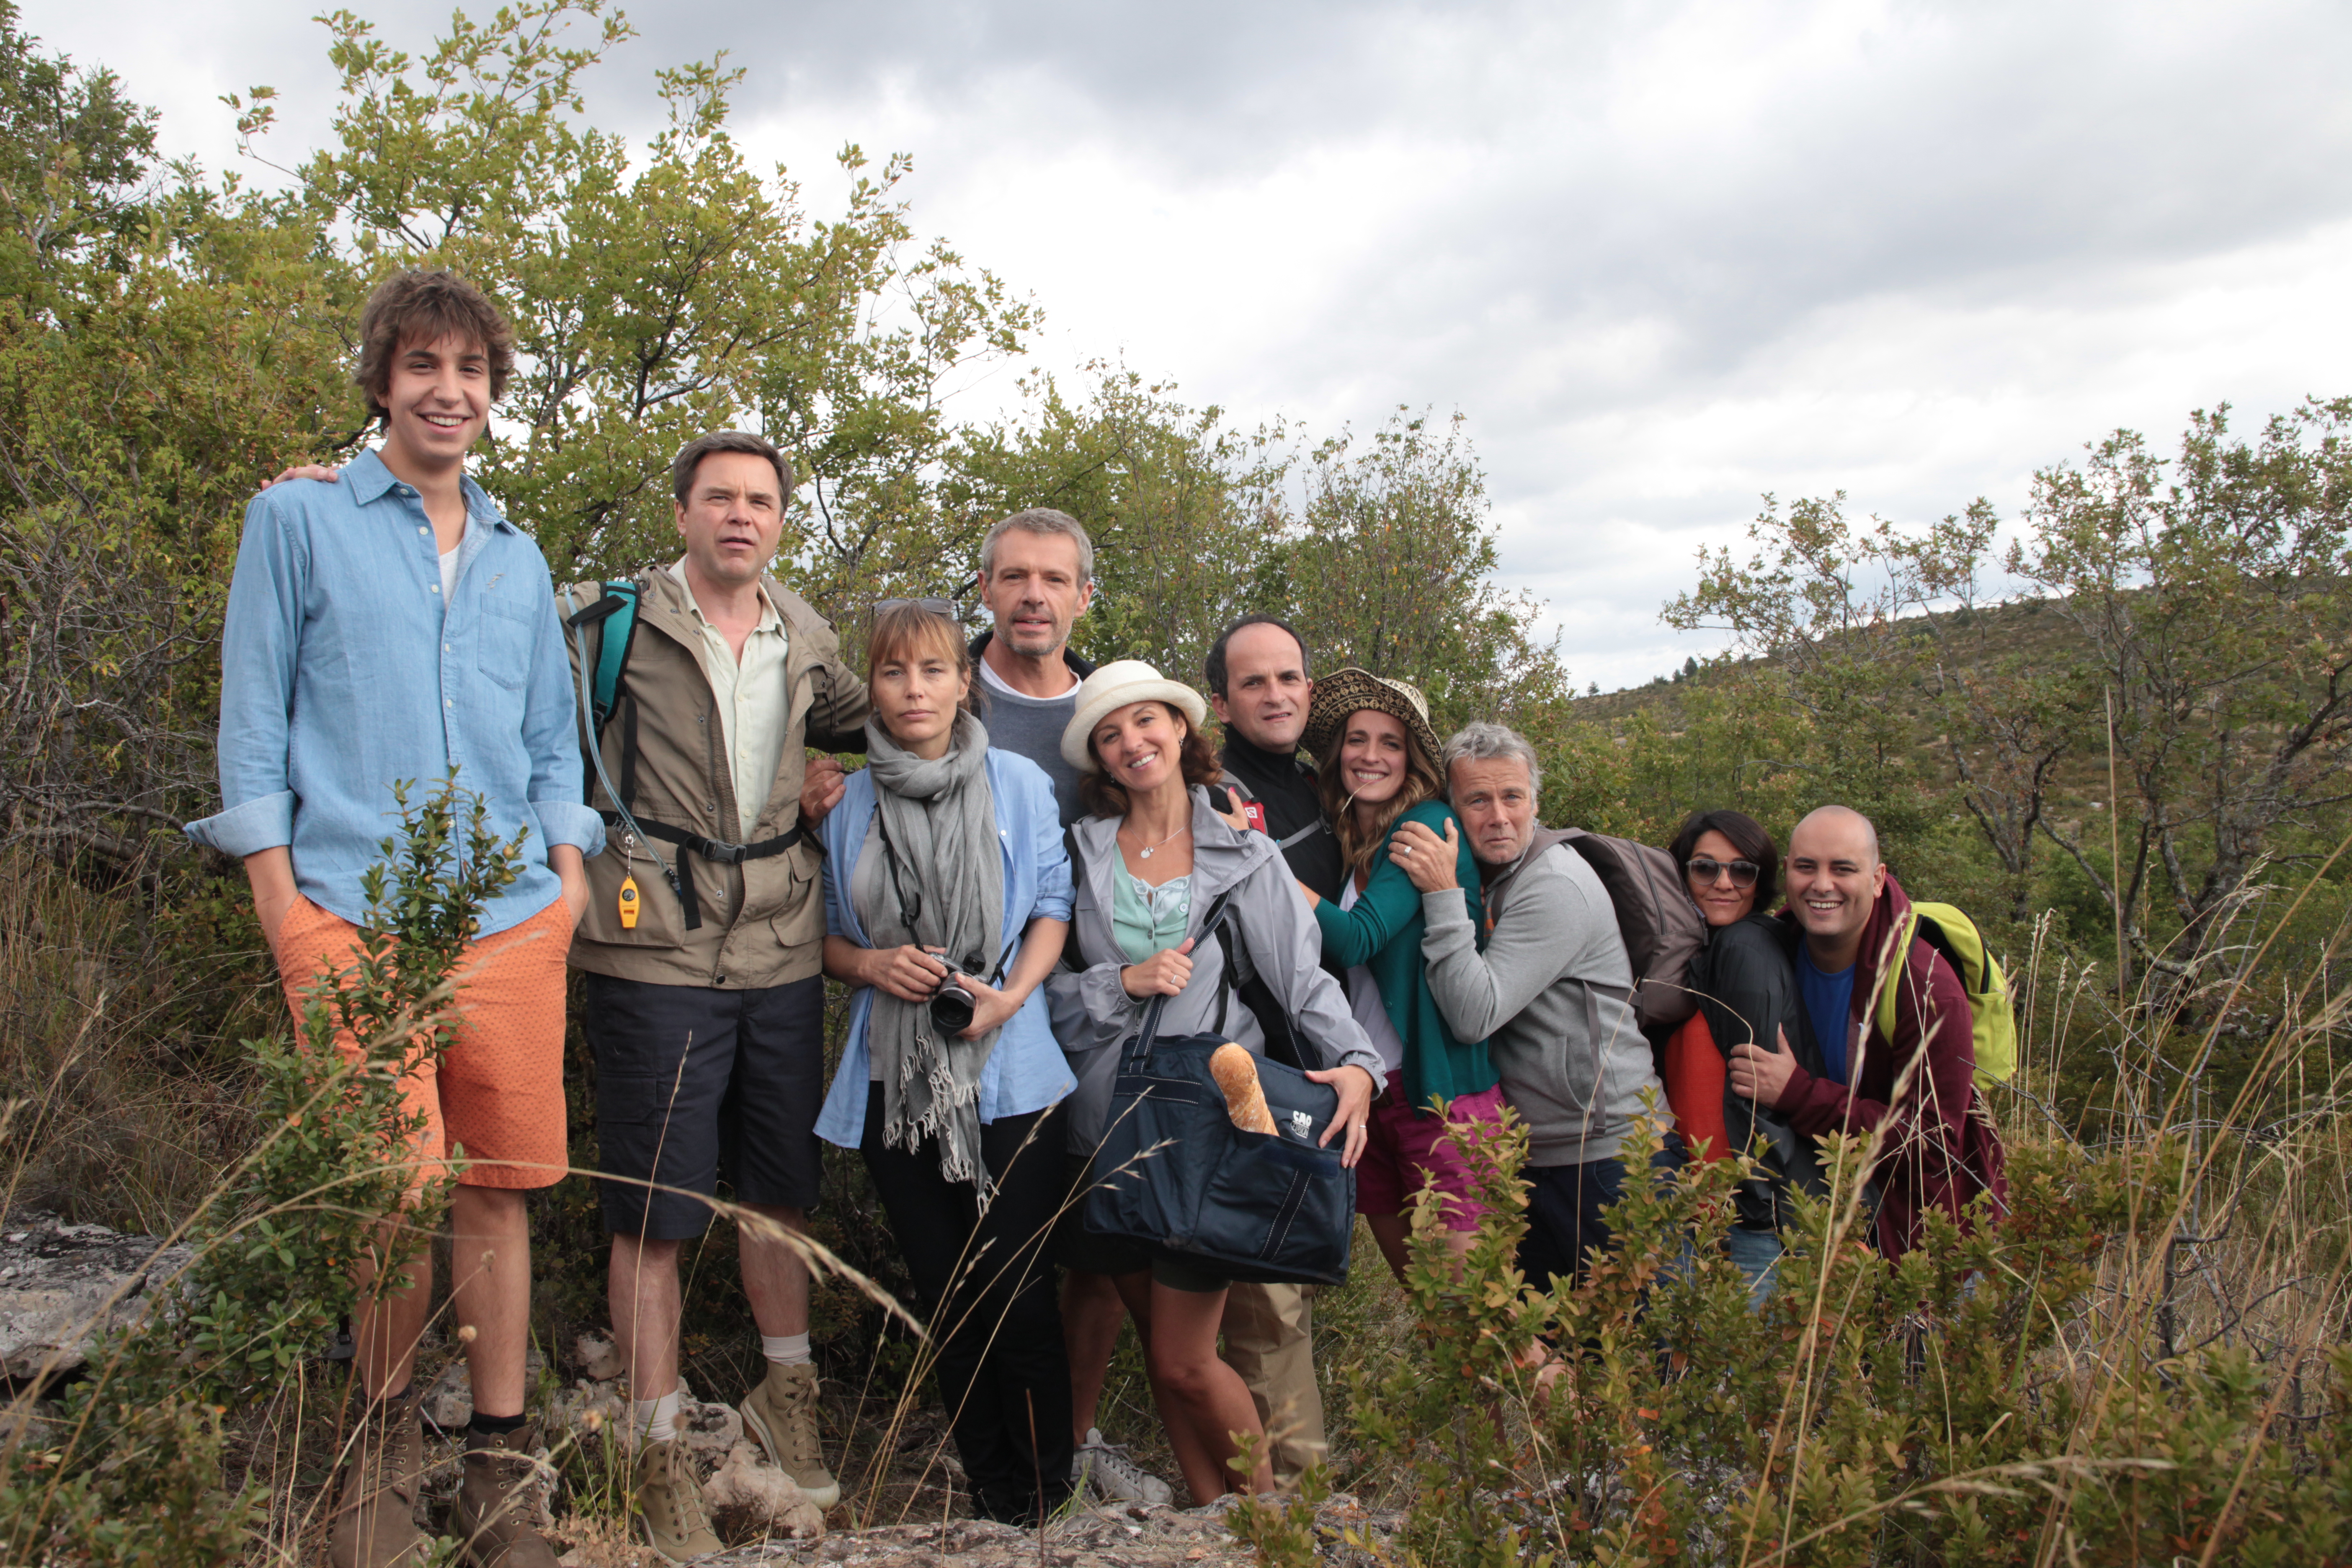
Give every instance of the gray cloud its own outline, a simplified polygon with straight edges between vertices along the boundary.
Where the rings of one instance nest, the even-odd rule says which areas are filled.
[[[1113,353],[1240,413],[1371,425],[1397,403],[1465,410],[1492,478],[1507,573],[1552,599],[1573,668],[1612,684],[1653,674],[1695,646],[1654,624],[1701,540],[1737,541],[1759,493],[1853,490],[1856,510],[1922,518],[1988,493],[2013,512],[2031,472],[2117,423],[2168,436],[2189,407],[2231,397],[2254,414],[2334,385],[2352,341],[2342,240],[2352,223],[2352,105],[2338,87],[2352,12],[2290,0],[2216,5],[1837,0],[1658,5],[1107,3],[768,5],[691,0],[635,14],[642,32],[591,83],[599,121],[639,134],[654,124],[651,71],[724,47],[750,74],[738,103],[745,145],[810,173],[844,140],[916,155],[915,216],[1048,308],[1048,367]],[[287,155],[325,132],[324,32],[290,11],[247,4],[198,11],[139,0],[97,11],[34,0],[25,24],[166,108],[166,139],[219,166],[229,148],[216,93],[267,80],[284,90]],[[385,12],[385,37],[415,47],[432,31],[423,13]]]

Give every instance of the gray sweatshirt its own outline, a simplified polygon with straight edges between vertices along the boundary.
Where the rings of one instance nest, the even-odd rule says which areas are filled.
[[[1664,1117],[1664,1094],[1630,1002],[1632,974],[1612,904],[1592,868],[1567,844],[1539,841],[1530,853],[1491,882],[1485,897],[1494,926],[1485,952],[1478,951],[1462,889],[1424,893],[1423,950],[1433,996],[1456,1038],[1487,1037],[1507,1098],[1530,1129],[1530,1165],[1553,1168],[1615,1157],[1648,1089]]]
[[[1383,1078],[1380,1056],[1351,1015],[1344,991],[1321,966],[1321,931],[1280,854],[1265,834],[1234,831],[1210,805],[1205,789],[1192,788],[1194,866],[1187,935],[1197,938],[1211,905],[1228,888],[1235,889],[1225,932],[1238,931],[1237,979],[1262,976],[1304,1045],[1320,1057],[1314,1068],[1360,1066],[1372,1077],[1376,1094]],[[1104,1132],[1120,1047],[1139,1028],[1145,1005],[1127,994],[1119,979],[1127,962],[1111,926],[1112,878],[1124,872],[1116,841],[1118,819],[1090,817],[1078,823],[1072,835],[1078,885],[1070,941],[1086,967],[1056,970],[1045,981],[1051,1025],[1079,1084],[1070,1099],[1069,1151],[1091,1155]],[[1264,1057],[1264,1038],[1255,1016],[1237,994],[1230,998],[1220,1030],[1218,1001],[1223,960],[1219,940],[1195,945],[1190,981],[1182,994],[1168,999],[1158,1029],[1165,1038],[1215,1031]]]

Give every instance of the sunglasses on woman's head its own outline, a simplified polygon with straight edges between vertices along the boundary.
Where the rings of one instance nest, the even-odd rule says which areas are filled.
[[[873,612],[876,616],[902,607],[910,606],[954,621],[958,618],[957,610],[953,602],[946,598],[925,597],[921,598],[887,598],[874,602]]]
[[[1759,880],[1759,868],[1757,863],[1747,859],[1739,859],[1725,862],[1706,858],[1695,858],[1686,862],[1686,871],[1691,879],[1704,885],[1715,883],[1727,871],[1733,886],[1738,889],[1752,888]]]

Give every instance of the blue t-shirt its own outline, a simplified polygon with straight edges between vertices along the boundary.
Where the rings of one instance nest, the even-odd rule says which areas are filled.
[[[1849,1013],[1854,981],[1854,965],[1833,973],[1823,973],[1813,964],[1809,949],[1800,944],[1798,971],[1802,998],[1829,1078],[1842,1085],[1847,1083],[1847,1046]]]

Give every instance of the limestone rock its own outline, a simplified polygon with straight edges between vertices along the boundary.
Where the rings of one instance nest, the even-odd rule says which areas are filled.
[[[101,1226],[68,1224],[48,1215],[15,1215],[0,1231],[0,1378],[24,1379],[72,1371],[83,1364],[89,1342],[99,1330],[138,1320],[154,1303],[157,1287],[175,1278],[194,1258],[187,1247],[163,1247],[156,1237],[121,1234]]]
[[[625,1359],[612,1339],[590,1332],[583,1332],[576,1337],[573,1347],[574,1360],[585,1378],[593,1383],[608,1383],[619,1379],[626,1370]]]
[[[680,1380],[681,1404],[676,1421],[677,1437],[689,1453],[707,1463],[721,1459],[743,1440],[743,1426],[740,1412],[731,1406],[697,1401],[689,1386]]]
[[[738,1510],[753,1524],[795,1539],[813,1540],[824,1534],[823,1515],[787,1474],[766,1463],[761,1450],[751,1442],[738,1442],[729,1450],[723,1462],[703,1487],[704,1501],[715,1513]]]

